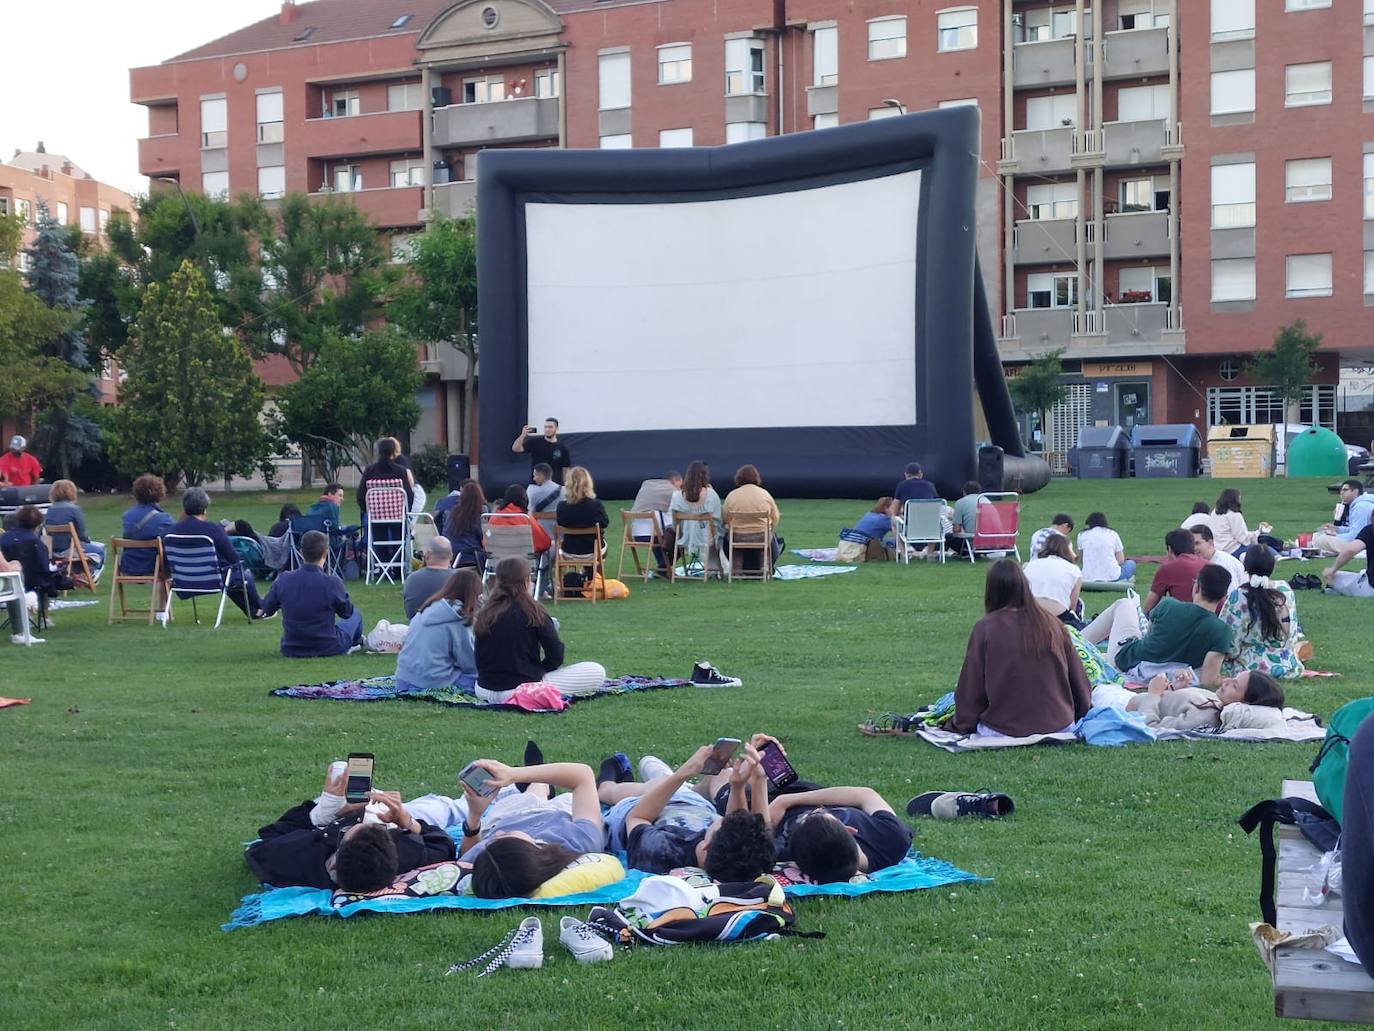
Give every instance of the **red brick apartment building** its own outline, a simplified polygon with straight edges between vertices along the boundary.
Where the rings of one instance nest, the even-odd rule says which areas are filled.
[[[983,176],[979,191],[979,251],[1009,371],[1035,354],[1063,347],[1070,394],[1044,428],[1048,450],[1067,451],[1086,422],[1281,422],[1277,401],[1243,372],[1243,356],[1267,345],[1280,325],[1299,317],[1325,336],[1324,371],[1305,409],[1306,417],[1333,423],[1339,361],[1368,361],[1374,344],[1374,90],[1374,0],[947,0],[459,0],[318,0],[284,4],[279,15],[130,76],[132,98],[149,109],[149,136],[139,142],[142,172],[208,192],[344,191],[384,229],[400,238],[421,230],[430,211],[464,214],[474,201],[478,151],[488,147],[632,147],[711,146],[955,104],[977,104],[983,116]],[[464,367],[446,348],[424,357],[431,381],[420,439],[456,437]]]

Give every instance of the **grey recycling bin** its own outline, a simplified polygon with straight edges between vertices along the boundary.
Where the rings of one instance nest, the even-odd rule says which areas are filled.
[[[1085,426],[1079,430],[1077,472],[1077,478],[1123,478],[1128,474],[1130,458],[1130,441],[1123,429],[1118,426],[1107,427]]]
[[[1190,478],[1200,476],[1202,439],[1196,425],[1190,424],[1177,424],[1138,425],[1133,428],[1131,442],[1134,453],[1134,475],[1139,478]]]

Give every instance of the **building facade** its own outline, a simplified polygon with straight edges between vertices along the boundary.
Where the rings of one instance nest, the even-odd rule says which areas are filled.
[[[1063,349],[1069,397],[1034,431],[1058,461],[1087,423],[1281,421],[1271,392],[1246,380],[1244,356],[1267,346],[1280,326],[1300,317],[1323,336],[1322,375],[1307,406],[1314,421],[1333,422],[1340,360],[1362,361],[1374,346],[1374,123],[1374,0],[1098,0],[936,0],[717,0],[315,0],[172,59],[131,73],[132,98],[149,109],[149,136],[139,142],[142,172],[209,193],[345,192],[403,247],[435,211],[461,216],[473,208],[480,150],[490,147],[641,147],[712,146],[957,104],[976,104],[983,118],[978,237],[981,266],[1008,371],[1046,351]],[[423,355],[432,386],[420,435],[454,443],[465,367],[447,347]]]

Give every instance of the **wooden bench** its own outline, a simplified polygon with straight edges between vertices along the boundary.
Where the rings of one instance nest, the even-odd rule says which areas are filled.
[[[1347,962],[1329,951],[1280,946],[1276,952],[1273,975],[1275,1012],[1278,1017],[1369,1023],[1374,1023],[1374,980],[1364,967]],[[1320,889],[1320,876],[1311,868],[1320,860],[1321,852],[1304,838],[1295,825],[1278,826],[1277,893],[1276,906],[1279,930],[1301,933],[1327,924],[1342,929],[1342,902],[1340,896],[1327,895],[1319,905],[1304,898],[1305,888],[1315,893]],[[1317,801],[1311,781],[1283,781],[1282,797],[1299,797]]]

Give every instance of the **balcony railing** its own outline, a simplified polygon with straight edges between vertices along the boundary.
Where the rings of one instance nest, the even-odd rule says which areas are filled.
[[[183,158],[181,151],[182,139],[179,133],[172,133],[149,136],[138,140],[138,157],[140,173],[153,178],[180,172]],[[199,169],[199,156],[197,152],[195,167]]]
[[[327,190],[311,193],[312,197],[334,196],[347,199],[370,218],[376,226],[386,228],[417,226],[422,222],[421,212],[424,202],[424,190],[422,186],[408,186],[371,188],[349,191],[333,191]]]
[[[434,111],[433,143],[439,147],[518,142],[559,137],[559,98],[522,97],[482,103],[465,103],[439,108]]]
[[[1089,310],[1081,311],[1074,311],[1072,321],[1072,331],[1073,336],[1094,335],[1100,335],[1104,333],[1104,313],[1099,310]]]
[[[350,116],[306,119],[298,132],[287,134],[286,145],[304,156],[313,158],[358,157],[370,155],[418,152],[421,148],[421,111],[409,110],[370,113]]]

